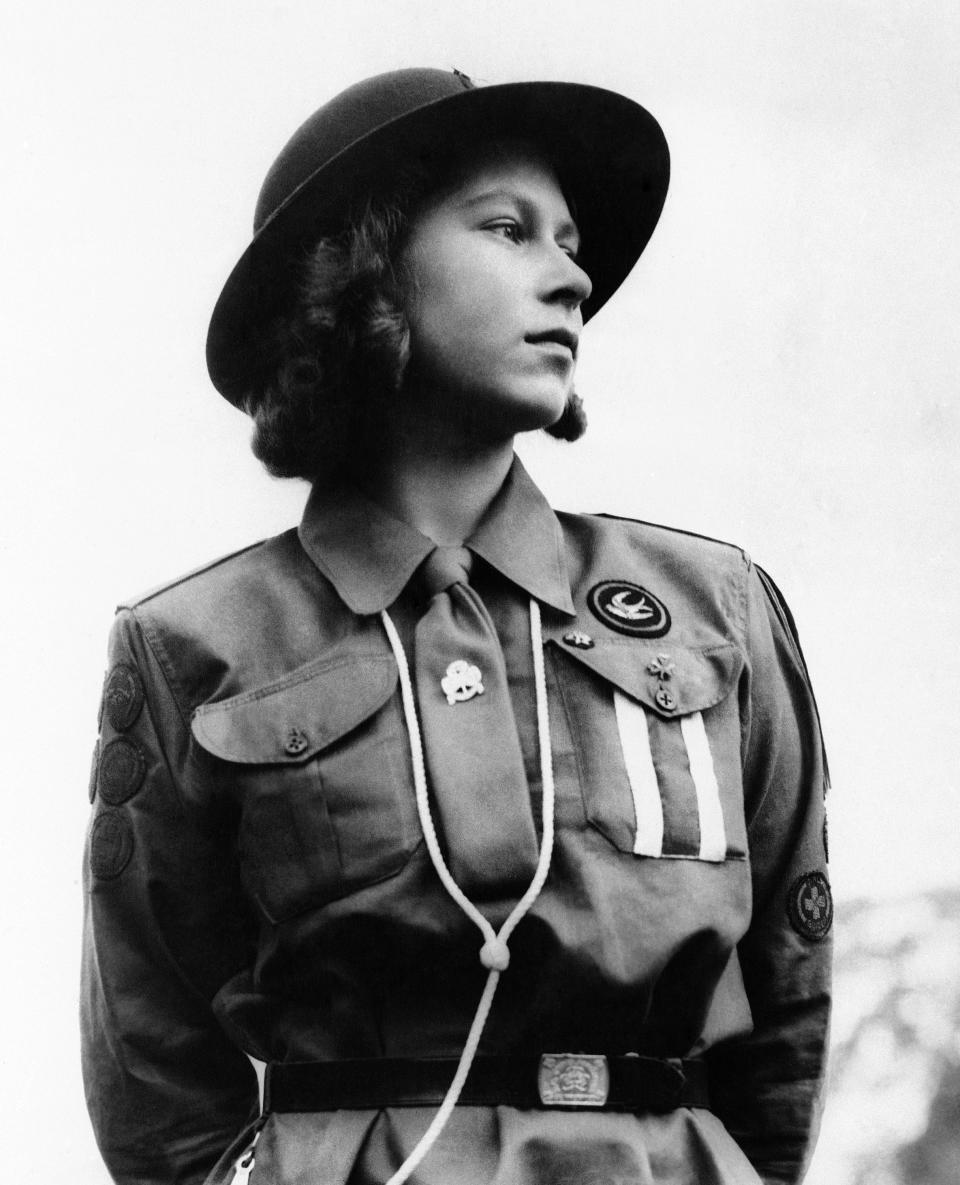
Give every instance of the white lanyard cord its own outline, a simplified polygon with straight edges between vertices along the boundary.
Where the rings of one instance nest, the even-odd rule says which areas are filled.
[[[529,886],[498,932],[457,885],[443,857],[430,810],[422,742],[412,682],[405,653],[395,626],[385,609],[380,615],[398,665],[404,714],[410,741],[417,807],[428,850],[437,873],[447,892],[479,929],[484,938],[479,957],[489,973],[454,1076],[443,1102],[426,1131],[410,1155],[385,1185],[402,1185],[425,1157],[440,1134],[456,1105],[477,1052],[501,973],[510,964],[507,940],[540,894],[549,872],[554,840],[554,813],[555,795],[540,611],[537,602],[530,598],[530,617],[542,782],[542,837],[537,868]]]

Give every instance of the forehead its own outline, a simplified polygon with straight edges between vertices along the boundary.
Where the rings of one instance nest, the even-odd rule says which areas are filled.
[[[555,168],[546,152],[535,145],[521,140],[498,140],[485,143],[467,156],[460,158],[449,170],[444,181],[424,203],[426,207],[434,209],[441,205],[460,206],[489,194],[514,194],[518,197],[534,198],[559,218],[572,221],[571,209]]]

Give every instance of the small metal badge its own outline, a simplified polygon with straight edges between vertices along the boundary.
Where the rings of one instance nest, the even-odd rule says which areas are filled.
[[[441,687],[449,704],[467,701],[484,692],[481,672],[478,667],[461,659],[450,663],[440,681]]]
[[[603,1107],[609,1095],[609,1069],[606,1057],[602,1055],[570,1054],[543,1054],[540,1059],[538,1078],[538,1089],[540,1100],[545,1106],[558,1107]]]
[[[563,642],[572,647],[582,649],[588,649],[593,648],[595,644],[593,639],[590,635],[580,631],[572,631],[563,635]]]
[[[676,668],[674,663],[668,655],[658,654],[655,658],[648,663],[646,668],[649,674],[657,676],[661,681],[669,680],[675,672]]]
[[[658,638],[666,634],[671,626],[671,618],[666,606],[650,591],[632,582],[619,580],[605,580],[593,586],[588,593],[587,604],[594,616],[605,625],[621,633],[635,637]]]

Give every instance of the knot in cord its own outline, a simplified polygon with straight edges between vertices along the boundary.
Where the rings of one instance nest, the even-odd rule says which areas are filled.
[[[510,953],[506,943],[500,939],[495,937],[485,942],[480,951],[480,962],[487,970],[502,972],[508,968],[510,960]]]

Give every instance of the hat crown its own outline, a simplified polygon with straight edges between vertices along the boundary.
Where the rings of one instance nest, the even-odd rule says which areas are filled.
[[[312,114],[291,137],[272,165],[261,188],[254,215],[254,234],[264,225],[314,173],[354,143],[396,119],[417,109],[474,87],[472,81],[459,71],[448,72],[430,68],[409,68],[381,74],[354,84],[334,97]]]

